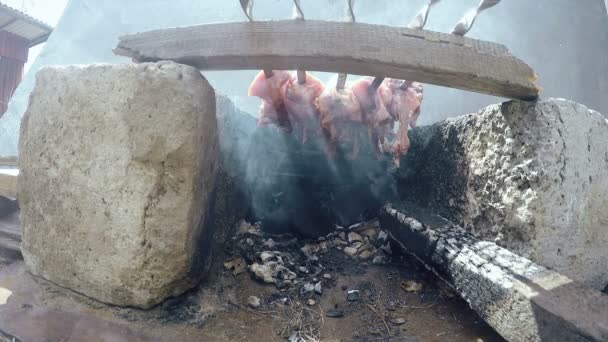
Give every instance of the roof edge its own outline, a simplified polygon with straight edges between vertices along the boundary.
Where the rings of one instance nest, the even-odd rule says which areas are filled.
[[[46,31],[50,34],[53,30],[53,27],[45,23],[18,10],[11,7],[0,2],[0,10],[4,9],[9,12],[17,18]]]

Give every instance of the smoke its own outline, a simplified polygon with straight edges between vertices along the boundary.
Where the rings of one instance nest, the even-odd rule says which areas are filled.
[[[391,158],[377,158],[372,145],[366,138],[367,132],[360,133],[361,149],[358,158],[352,158],[350,145],[340,145],[338,156],[334,159],[327,157],[325,141],[319,136],[311,138],[305,145],[293,135],[271,126],[256,128],[252,136],[248,151],[245,183],[251,198],[252,215],[254,220],[261,220],[264,229],[275,233],[288,232],[296,232],[304,236],[314,237],[326,234],[333,229],[334,224],[347,226],[376,216],[379,209],[386,201],[397,198],[397,190],[394,165]]]

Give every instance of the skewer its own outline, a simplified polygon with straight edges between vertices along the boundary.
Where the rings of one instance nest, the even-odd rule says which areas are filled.
[[[241,6],[244,13],[250,21],[254,21],[253,17],[252,12],[254,0],[239,0]],[[273,74],[272,70],[268,70],[264,69],[264,73],[267,79],[273,76]]]
[[[253,21],[252,10],[253,4],[253,0],[240,0],[241,8],[242,6],[243,11],[249,20],[249,21]]]
[[[301,8],[300,1],[298,0],[293,0],[294,4],[293,13],[293,18],[296,20],[305,20],[303,12]],[[306,71],[304,70],[298,69],[297,72],[297,79],[299,84],[305,84],[306,82]]]
[[[406,89],[410,87],[413,83],[412,81],[404,80],[403,79],[402,85],[401,83],[400,88],[405,90]]]
[[[481,12],[489,8],[494,6],[500,2],[500,0],[481,0],[477,8],[473,8],[466,12],[465,14],[453,28],[451,34],[462,36],[466,35],[473,26],[476,18]]]
[[[426,24],[431,7],[440,1],[441,0],[429,0],[418,13],[408,25],[407,27],[411,29],[420,29],[424,28],[425,24]]]
[[[436,4],[442,0],[429,0],[408,25],[407,27],[411,29],[420,29],[424,28],[428,18],[430,11],[431,7]],[[375,94],[379,87],[385,79],[384,77],[375,77],[371,85],[370,86],[369,91],[370,95]]]
[[[368,90],[370,95],[375,95],[376,92],[385,79],[384,77],[375,77],[372,82]]]
[[[300,1],[298,0],[293,0],[294,4],[293,13],[293,18],[296,20],[305,20],[303,12],[301,8]]]
[[[354,13],[354,1],[356,0],[348,0],[348,4],[347,11],[348,21],[353,23],[356,22],[355,14]],[[340,91],[340,90],[344,89],[347,77],[347,73],[342,73],[338,74],[338,79],[336,85],[336,90]]]

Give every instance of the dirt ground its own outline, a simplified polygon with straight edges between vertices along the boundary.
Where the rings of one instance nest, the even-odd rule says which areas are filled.
[[[32,276],[26,272],[22,261],[0,267],[0,288],[4,289],[6,304],[0,306],[0,327],[9,341],[12,335],[23,341],[286,341],[296,330],[300,338],[312,341],[503,341],[500,337],[460,299],[456,297],[433,275],[416,262],[403,255],[396,257],[388,265],[371,265],[349,257],[337,250],[331,250],[321,256],[320,261],[332,279],[325,279],[322,295],[315,294],[306,300],[289,289],[278,289],[272,284],[261,283],[246,272],[236,275],[222,266],[219,258],[206,280],[197,288],[177,298],[171,299],[151,310],[144,311],[130,308],[120,308],[100,303]],[[423,285],[420,291],[408,292],[400,286],[404,280]],[[250,295],[261,298],[261,305],[254,310],[247,305]],[[361,292],[358,301],[347,301],[347,292],[354,289]],[[327,317],[331,309],[343,311],[343,317],[335,318]],[[308,306],[308,299],[312,299],[317,303]]]

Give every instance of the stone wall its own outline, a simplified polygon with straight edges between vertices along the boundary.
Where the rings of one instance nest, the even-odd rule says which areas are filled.
[[[601,114],[576,103],[561,99],[546,99],[533,103],[511,102],[490,106],[477,113],[463,116],[411,131],[412,146],[409,154],[402,162],[400,189],[402,198],[419,202],[458,222],[480,238],[494,241],[525,257],[598,289],[603,288],[608,282],[608,173],[608,122]]]

